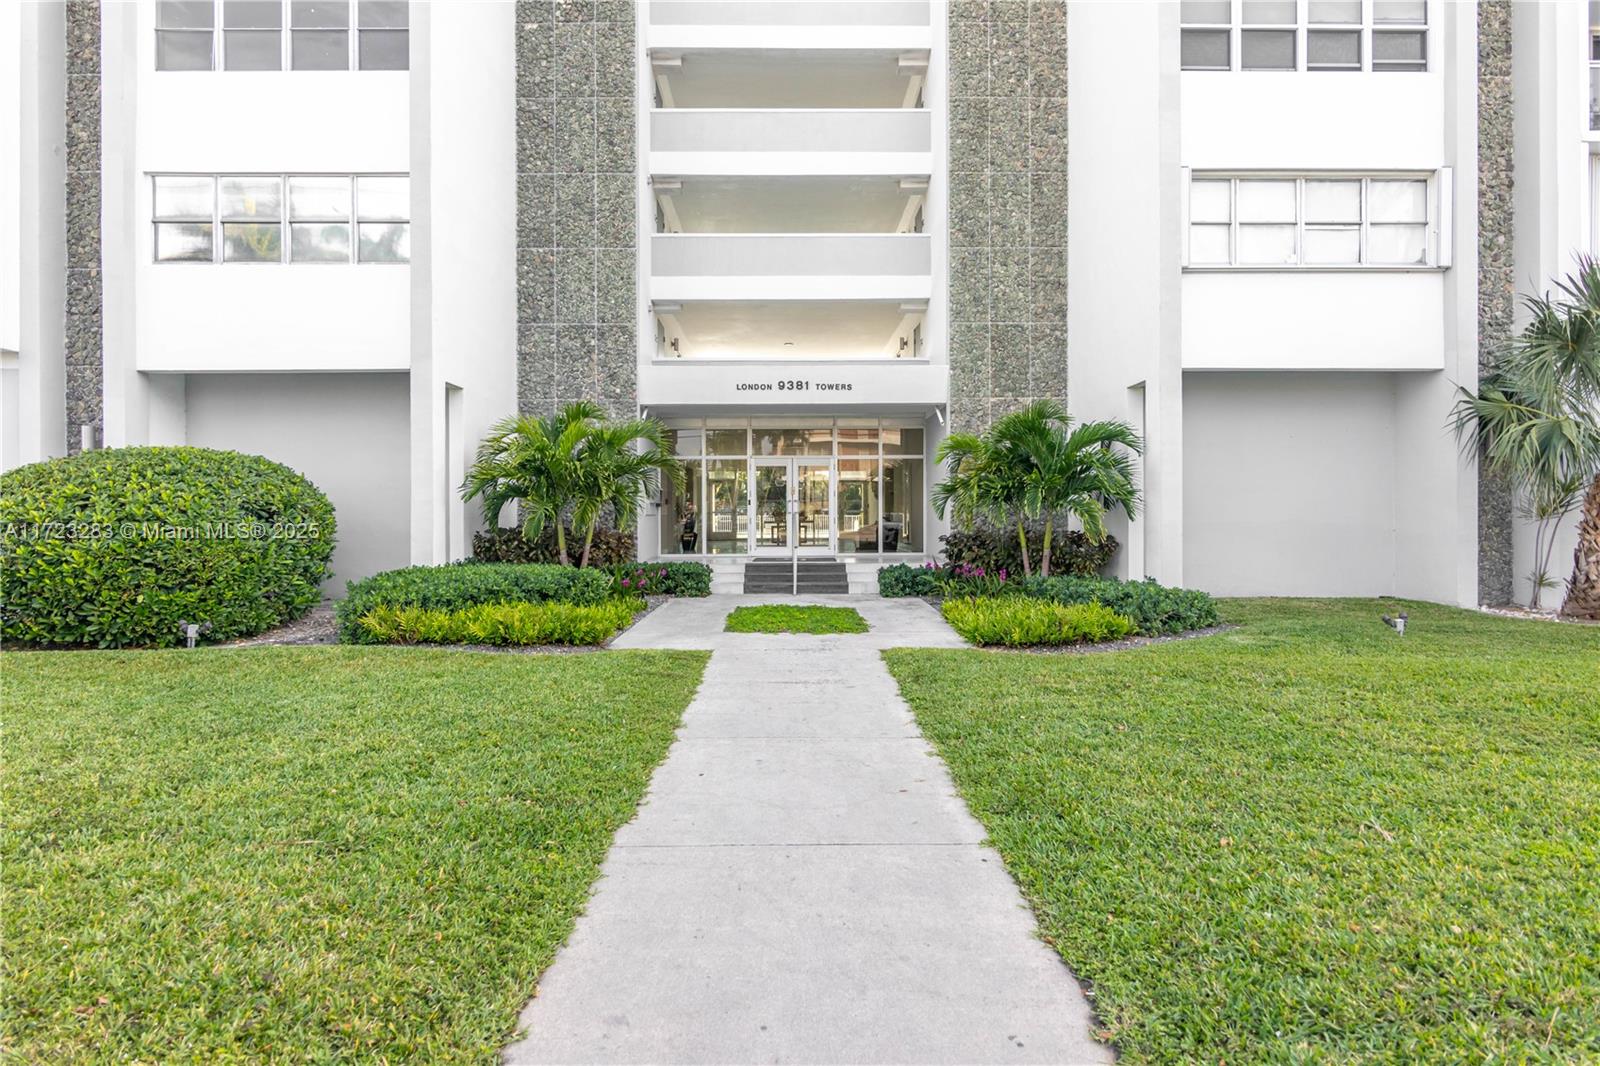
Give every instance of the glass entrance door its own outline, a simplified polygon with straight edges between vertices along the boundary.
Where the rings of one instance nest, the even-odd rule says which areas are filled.
[[[751,526],[754,531],[753,546],[755,554],[786,555],[792,551],[801,554],[828,554],[832,549],[831,471],[829,462],[798,458],[759,457],[752,460]]]

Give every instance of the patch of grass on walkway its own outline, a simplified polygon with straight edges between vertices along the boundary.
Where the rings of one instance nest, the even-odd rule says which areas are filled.
[[[531,656],[409,649],[279,647],[142,653],[8,653],[5,658],[6,766],[3,793],[3,1045],[18,1061],[494,1062],[539,974],[570,931],[616,829],[632,816],[652,770],[663,757],[704,667],[701,653],[619,652],[582,656]]]
[[[845,634],[866,633],[870,627],[854,608],[839,607],[787,605],[739,606],[727,616],[725,631],[743,633]]]
[[[1097,1011],[1127,1062],[1327,1062],[1574,1061],[1600,1056],[1600,629],[1496,618],[1427,604],[1348,601],[1231,601],[1223,615],[1243,628],[1205,639],[1082,658],[1017,656],[978,651],[892,650],[884,654],[911,707],[1035,908],[1044,934],[1092,990]],[[1378,619],[1404,606],[1410,629],[1400,638]]]

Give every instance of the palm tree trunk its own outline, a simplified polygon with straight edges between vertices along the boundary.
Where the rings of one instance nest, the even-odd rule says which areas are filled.
[[[1050,563],[1053,519],[1047,512],[1044,525],[1041,555],[1041,575],[1046,578],[1050,576]]]
[[[588,566],[591,548],[596,522],[591,521],[587,528],[579,565],[580,569]]]
[[[566,545],[564,521],[558,515],[556,519],[556,536],[558,551],[558,560],[560,565],[564,566],[569,565],[569,560]]]
[[[1600,622],[1600,473],[1591,482],[1584,499],[1574,555],[1574,566],[1561,612],[1562,617]]]
[[[1031,576],[1032,572],[1024,522],[1019,517],[1017,528],[1025,576]]]

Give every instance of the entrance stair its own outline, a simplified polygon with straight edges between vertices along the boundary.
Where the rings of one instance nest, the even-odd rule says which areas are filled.
[[[846,564],[831,558],[801,558],[798,562],[798,588],[795,583],[796,565],[789,559],[752,559],[744,565],[743,590],[745,594],[781,594],[793,592],[815,594],[848,594],[850,587]]]

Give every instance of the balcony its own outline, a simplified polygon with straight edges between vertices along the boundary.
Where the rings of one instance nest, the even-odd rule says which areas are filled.
[[[786,363],[859,362],[920,362],[926,359],[923,323],[927,302],[856,299],[704,300],[680,303],[668,301],[653,293],[653,307],[657,321],[657,360],[671,362],[782,362]]]
[[[653,0],[649,7],[648,43],[651,48],[684,46],[775,49],[854,48],[928,48],[931,41],[931,4],[926,0],[880,0],[870,3],[835,0],[765,0],[761,2],[730,3],[725,0]]]
[[[660,175],[929,175],[932,170],[932,122],[926,109],[657,109],[650,114],[650,173]]]
[[[652,239],[651,259],[652,297],[672,301],[719,300],[928,300],[932,294],[930,237],[922,234],[656,234]]]

